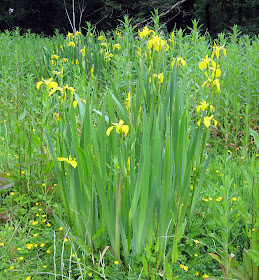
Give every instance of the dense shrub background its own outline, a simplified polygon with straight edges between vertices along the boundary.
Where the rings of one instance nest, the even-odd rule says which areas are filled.
[[[85,6],[84,12],[82,16],[82,26],[86,26],[86,21],[90,21],[94,25],[100,30],[107,30],[115,28],[126,14],[133,19],[131,23],[136,24],[148,19],[151,15],[150,12],[157,8],[160,13],[168,11],[161,19],[170,32],[174,27],[181,28],[185,28],[192,25],[190,20],[198,19],[203,26],[203,31],[208,30],[213,37],[220,32],[226,31],[236,23],[239,29],[248,34],[258,34],[259,28],[258,20],[259,16],[259,5],[257,0],[180,0],[152,0],[148,1],[130,0],[80,0],[75,2],[76,19],[79,21],[79,10],[78,5]],[[36,33],[43,33],[47,35],[54,34],[55,29],[59,29],[61,33],[71,29],[65,12],[63,0],[46,0],[42,1],[34,0],[1,0],[0,9],[0,31],[7,29],[11,30],[19,26],[24,33],[28,29]],[[72,15],[72,0],[66,0],[66,5],[69,13]],[[170,8],[178,2],[183,2],[174,9]]]

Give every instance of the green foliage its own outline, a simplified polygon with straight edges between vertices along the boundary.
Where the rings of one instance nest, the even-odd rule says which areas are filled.
[[[154,13],[155,29],[142,29],[137,33],[126,16],[124,23],[111,34],[98,33],[88,24],[85,36],[77,32],[66,37],[57,33],[52,39],[29,33],[21,36],[18,29],[14,33],[6,32],[0,35],[5,55],[0,57],[0,105],[0,198],[1,204],[0,219],[4,225],[0,233],[0,272],[7,279],[15,277],[24,279],[29,275],[36,279],[51,279],[63,276],[69,279],[132,279],[165,279],[197,279],[197,273],[204,278],[226,276],[238,279],[250,273],[250,279],[255,279],[258,267],[258,151],[257,143],[258,109],[257,68],[258,38],[243,37],[235,25],[230,35],[220,33],[215,43],[201,34],[201,29],[195,20],[188,36],[180,29],[170,34],[163,33],[159,26],[160,17]],[[215,85],[214,69],[220,69],[219,83],[220,91]],[[199,68],[206,55],[215,62]],[[218,58],[216,46],[220,49]]]

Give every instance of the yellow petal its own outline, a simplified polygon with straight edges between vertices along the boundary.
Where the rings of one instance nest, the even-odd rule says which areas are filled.
[[[38,81],[36,86],[37,90],[39,90],[40,87],[43,83],[43,81],[39,81],[39,83]]]
[[[221,73],[221,71],[222,70],[218,69],[216,71],[216,78],[220,77]]]
[[[205,116],[204,121],[205,122],[203,122],[206,127],[208,128],[210,126],[211,120],[213,116],[209,117]]]
[[[208,80],[204,82],[202,86],[203,88],[209,80]]]
[[[76,163],[75,159],[71,161],[70,162],[71,166],[74,168],[78,167],[77,166],[77,161]]]
[[[123,125],[122,127],[122,131],[123,131],[125,135],[127,135],[129,130],[129,126],[127,125]]]
[[[76,108],[78,103],[78,101],[76,99],[73,103],[74,108]]]
[[[207,63],[204,61],[202,61],[199,65],[200,70],[202,70],[206,68],[207,68]]]
[[[223,53],[225,57],[227,56],[226,51],[225,47],[224,49],[223,47]]]
[[[115,126],[112,126],[108,128],[106,132],[107,136],[109,136],[112,130]]]
[[[48,97],[52,95],[56,90],[57,89],[53,89],[49,92]]]
[[[210,105],[210,108],[211,112],[214,112],[215,110],[214,106],[212,105]]]

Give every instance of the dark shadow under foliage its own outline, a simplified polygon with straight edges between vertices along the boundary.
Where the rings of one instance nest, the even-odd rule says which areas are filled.
[[[259,5],[257,0],[221,0],[217,1],[213,0],[152,0],[148,1],[130,0],[75,0],[75,11],[78,27],[79,15],[79,5],[85,5],[85,9],[82,15],[82,26],[86,26],[86,22],[89,21],[96,26],[97,30],[105,30],[113,29],[120,24],[119,20],[123,20],[124,16],[127,15],[132,19],[132,24],[140,24],[151,17],[151,12],[158,8],[159,13],[166,13],[166,15],[160,18],[160,22],[164,24],[169,32],[175,27],[184,29],[188,26],[192,26],[192,20],[196,18],[203,27],[203,31],[208,30],[212,37],[215,37],[217,33],[228,30],[236,23],[239,29],[245,33],[250,34],[258,34],[259,28]],[[64,0],[46,0],[42,1],[36,0],[1,0],[0,11],[0,32],[7,29],[12,30],[18,27],[22,29],[22,33],[29,29],[35,33],[43,33],[47,35],[53,35],[56,29],[63,33],[71,29],[64,7]],[[72,15],[72,0],[66,0],[66,7],[71,17]],[[170,8],[178,2],[183,2],[172,9]]]

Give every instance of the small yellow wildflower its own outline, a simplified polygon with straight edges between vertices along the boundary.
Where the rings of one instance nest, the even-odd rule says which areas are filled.
[[[31,280],[31,277],[29,276],[27,276],[25,280]]]
[[[45,245],[46,244],[42,243],[41,242],[40,247],[44,247]]]
[[[232,201],[237,201],[237,199],[238,198],[234,197],[233,196]]]
[[[118,261],[114,261],[115,266],[116,265],[120,263]]]
[[[38,221],[34,221],[33,220],[32,225],[37,225],[38,223]]]
[[[193,241],[197,244],[201,243],[197,240],[195,240]]]
[[[204,273],[203,278],[209,278],[209,275],[205,274]]]
[[[92,277],[93,274],[92,273],[88,273],[88,276],[91,277]]]
[[[49,254],[50,252],[50,250],[47,250],[46,253]]]
[[[15,195],[15,192],[11,192],[10,194],[11,196]]]
[[[64,229],[61,227],[59,227],[59,230],[62,231]]]
[[[9,269],[12,270],[15,268],[12,266],[11,265]]]
[[[197,272],[196,271],[195,276],[199,276],[199,272]]]
[[[33,244],[27,243],[26,246],[29,251],[33,246]]]
[[[25,174],[25,171],[21,171],[21,174]]]

